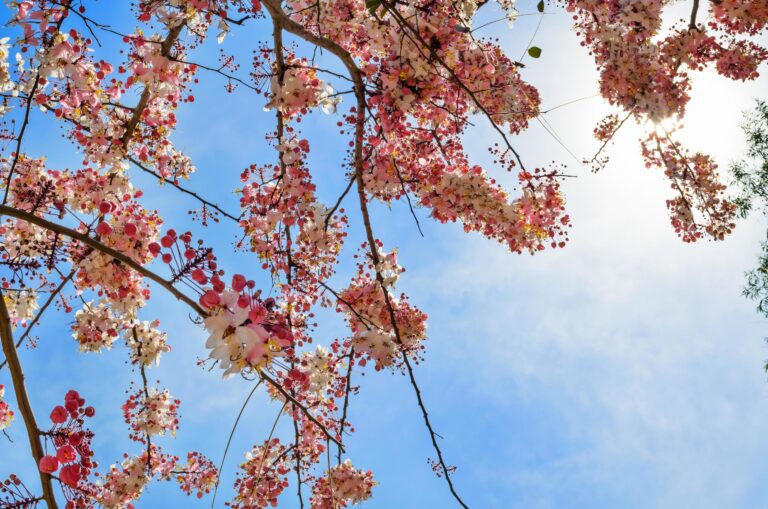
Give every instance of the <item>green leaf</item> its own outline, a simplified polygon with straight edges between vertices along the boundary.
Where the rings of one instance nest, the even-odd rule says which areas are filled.
[[[537,8],[538,12],[543,13],[544,11],[545,3],[544,5],[544,0],[540,0],[537,5]]]
[[[539,58],[540,57],[542,53],[542,49],[536,46],[533,46],[528,49],[528,53],[531,57],[535,58]]]
[[[376,12],[381,5],[382,4],[382,0],[366,0],[365,4],[367,9],[371,14],[371,15],[375,16]]]

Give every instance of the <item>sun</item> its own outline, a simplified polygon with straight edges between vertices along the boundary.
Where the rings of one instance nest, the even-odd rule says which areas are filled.
[[[655,121],[649,121],[652,127],[655,134],[660,136],[669,134],[679,129],[682,125],[682,120],[677,116],[672,116],[666,118]]]

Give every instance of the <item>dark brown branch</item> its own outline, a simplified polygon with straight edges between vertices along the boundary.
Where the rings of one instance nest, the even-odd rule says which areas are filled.
[[[218,74],[231,81],[234,81],[258,93],[261,91],[256,87],[242,79],[231,74],[227,73],[222,70],[225,67],[216,68],[204,64],[183,60],[175,57],[170,59],[175,62],[181,63],[187,65],[192,65],[211,72]]]
[[[340,440],[343,442],[344,437],[343,436],[350,398],[351,386],[351,377],[354,364],[354,345],[352,345],[350,349],[349,358],[349,363],[346,378],[345,394],[339,433]],[[341,449],[338,449],[337,454],[337,463],[341,464],[341,457],[342,453]]]
[[[29,123],[30,112],[33,99],[39,83],[40,77],[39,70],[35,77],[35,80],[28,96],[23,119],[19,133],[16,139],[16,147],[14,155],[6,181],[6,185],[2,202],[3,206],[6,204],[13,176],[20,157],[21,157],[21,147],[23,138],[27,127]]]
[[[630,110],[627,114],[610,134],[597,151],[590,161],[590,163],[596,163],[599,156],[616,134],[630,117],[632,114],[633,110]]]
[[[368,211],[362,172],[360,169],[357,176],[360,205],[372,259],[376,274],[376,278],[383,292],[388,313],[397,343],[402,348],[403,344],[390,295],[384,283],[384,279],[380,271],[380,261]],[[402,350],[402,355],[409,379],[417,398],[418,405],[422,412],[425,424],[429,432],[432,444],[438,457],[438,461],[441,466],[451,493],[456,500],[464,509],[468,508],[456,491],[450,476],[450,472],[445,462],[440,448],[436,439],[436,434],[431,424],[427,410],[422,397],[421,392],[416,380],[415,375],[406,351]]]
[[[19,219],[78,241],[117,260],[166,289],[179,300],[186,304],[202,317],[207,317],[207,313],[193,300],[178,290],[168,281],[143,266],[124,254],[119,252],[80,232],[36,216],[28,212],[0,204],[0,216],[5,215]]]
[[[377,325],[368,319],[364,317],[355,309],[353,305],[339,295],[335,290],[330,287],[323,281],[319,280],[317,283],[332,294],[333,294],[336,299],[347,307],[366,328],[368,330],[370,330],[370,326],[369,323],[375,326]]]
[[[296,459],[296,464],[295,468],[297,480],[297,494],[300,505],[300,509],[304,509],[304,501],[302,491],[302,482],[303,484],[301,473],[301,455],[299,447],[300,443],[300,437],[298,424],[296,419],[293,417],[294,437],[294,447]]]
[[[690,30],[698,30],[697,23],[697,16],[699,8],[699,0],[693,0],[693,4],[690,18],[689,27]]]
[[[149,405],[149,398],[150,398],[146,373],[145,366],[141,359],[142,353],[143,342],[139,340],[135,324],[132,328],[132,334],[134,342],[137,344],[137,354],[141,380],[142,378],[143,391],[145,399],[144,406]],[[147,454],[146,469],[147,473],[151,475],[152,467],[152,450],[151,437],[148,431],[146,433],[146,450]]]
[[[421,228],[419,220],[415,212],[411,201],[410,196],[405,186],[405,183],[402,176],[396,161],[394,157],[391,157],[392,161],[398,177],[403,192],[406,198],[409,209],[412,216],[414,220],[421,237],[424,237],[424,234]]]
[[[329,224],[330,220],[345,198],[355,181],[354,174],[349,180],[348,184],[332,208],[327,214],[325,218],[324,225],[324,231],[328,232],[327,231]]]
[[[35,461],[35,469],[38,470],[43,492],[43,497],[49,509],[58,509],[52,486],[50,475],[39,470],[39,463],[44,454],[40,434],[25,385],[24,375],[13,339],[10,318],[1,289],[0,291],[0,339],[3,351],[8,363],[18,406],[26,428],[32,454]]]

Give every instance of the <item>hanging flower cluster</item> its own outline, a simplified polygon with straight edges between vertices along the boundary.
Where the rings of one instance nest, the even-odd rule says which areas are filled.
[[[116,317],[107,303],[101,301],[95,305],[91,302],[85,303],[82,309],[75,313],[75,323],[73,327],[73,338],[78,342],[80,350],[84,352],[100,352],[105,349],[109,349],[121,334],[123,327],[122,322]]]
[[[333,467],[327,472],[325,477],[320,478],[314,485],[311,502],[313,509],[339,509],[365,501],[371,497],[373,487],[377,484],[373,479],[372,471],[355,470],[349,459]]]
[[[322,394],[330,388],[336,376],[336,365],[337,361],[331,352],[323,346],[317,346],[314,351],[306,352],[302,355],[299,370],[303,376],[301,377],[307,385],[306,390],[312,393],[318,394]]]
[[[5,297],[6,305],[11,321],[14,326],[25,324],[35,316],[35,312],[38,308],[37,297],[37,293],[32,288],[25,288],[19,291],[6,293]]]
[[[175,478],[179,484],[182,491],[190,496],[194,490],[196,497],[201,498],[215,487],[218,481],[218,471],[213,462],[198,452],[190,452],[187,456],[187,462],[176,467],[178,471]]]
[[[123,405],[124,418],[131,430],[131,436],[134,440],[143,442],[145,436],[164,435],[168,433],[175,436],[179,426],[178,408],[181,401],[172,398],[168,390],[160,390],[153,388],[149,388],[145,391],[140,389],[130,394],[127,401]]]
[[[9,59],[10,55],[9,51],[11,47],[8,42],[11,38],[5,37],[0,40],[0,92],[8,92],[14,88],[14,84],[11,76]],[[3,107],[0,111],[0,113],[5,113],[5,108]]]
[[[339,96],[334,96],[334,91],[331,86],[319,78],[316,71],[307,60],[288,55],[284,64],[286,69],[281,78],[277,71],[270,81],[271,93],[271,100],[266,104],[265,109],[279,109],[288,119],[300,113],[305,114],[308,109],[319,105],[327,113],[335,112],[337,106],[341,100]]]
[[[233,509],[256,509],[276,506],[278,497],[288,484],[286,476],[291,470],[284,456],[285,448],[278,439],[272,439],[259,446],[255,446],[246,455],[246,460],[240,467],[235,484],[236,496],[232,502],[226,504]]]
[[[352,285],[341,293],[339,301],[339,309],[344,311],[349,322],[353,337],[356,353],[374,361],[377,370],[398,363],[400,355],[404,352],[415,354],[422,348],[420,344],[426,337],[426,314],[409,304],[404,295],[397,299],[391,296],[387,297],[378,281],[370,277],[371,271],[381,274],[384,287],[389,293],[404,269],[398,265],[396,251],[388,253],[380,252],[379,256],[380,260],[376,267],[359,264],[357,277],[353,280]],[[397,330],[393,327],[390,306],[397,326]]]
[[[49,417],[54,426],[46,434],[51,440],[55,449],[55,455],[47,454],[40,459],[39,466],[40,471],[51,475],[56,472],[62,483],[72,489],[76,489],[85,484],[91,472],[98,465],[92,460],[91,440],[94,434],[83,428],[85,419],[95,416],[95,411],[93,407],[85,405],[85,401],[75,390],[69,390],[65,396],[64,405],[54,407]]]
[[[144,321],[138,322],[124,332],[126,343],[132,353],[132,361],[144,366],[158,365],[162,354],[171,350],[167,342],[167,334],[157,329],[160,322],[156,320],[151,322]]]
[[[642,145],[643,153],[647,166],[663,167],[676,196],[666,202],[670,212],[672,226],[685,242],[694,242],[705,234],[716,240],[721,240],[735,228],[736,205],[723,197],[726,186],[720,182],[716,164],[711,157],[701,153],[691,154],[667,135],[663,136],[653,133]]]

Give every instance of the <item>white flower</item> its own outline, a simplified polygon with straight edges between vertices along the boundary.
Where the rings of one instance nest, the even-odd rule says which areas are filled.
[[[20,322],[24,323],[33,318],[38,307],[37,298],[37,294],[35,290],[28,288],[15,292],[10,292],[6,293],[6,303],[11,320],[15,324]]]
[[[330,84],[325,84],[324,91],[319,97],[319,103],[323,112],[329,114],[336,113],[337,106],[341,101],[341,96],[339,95],[334,96],[334,90]]]
[[[376,361],[378,365],[387,366],[391,364],[396,353],[396,337],[394,333],[376,329],[362,331],[354,337],[355,347],[357,352],[368,354],[368,356]]]
[[[219,32],[217,36],[217,41],[220,45],[222,43],[229,31],[229,26],[226,22],[222,17],[219,21],[218,26]]]
[[[88,352],[99,352],[104,349],[109,349],[118,337],[122,328],[122,322],[113,314],[111,308],[103,301],[94,306],[91,302],[86,303],[83,308],[75,313],[75,321],[73,338],[78,341],[81,351]]]
[[[248,366],[259,366],[269,359],[274,354],[273,347],[269,344],[270,334],[265,328],[257,324],[250,324],[244,325],[248,317],[248,309],[240,307],[237,302],[240,294],[233,291],[226,291],[221,296],[221,307],[217,314],[205,318],[205,326],[209,334],[205,347],[211,349],[209,357],[219,362],[219,366],[224,370],[223,376],[226,378],[240,372]]]
[[[133,326],[127,329],[125,336],[126,344],[132,351],[133,360],[145,366],[158,365],[161,353],[170,351],[171,349],[167,342],[167,334],[154,328],[159,324],[157,321],[149,322],[146,321],[142,322],[138,322]]]
[[[310,383],[309,390],[316,393],[321,393],[327,389],[333,379],[333,372],[330,365],[331,356],[326,348],[322,346],[317,346],[314,352],[305,352],[302,358],[302,371],[308,374]]]

